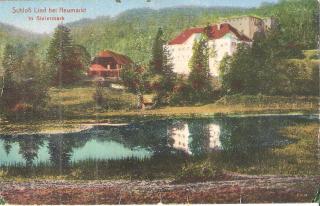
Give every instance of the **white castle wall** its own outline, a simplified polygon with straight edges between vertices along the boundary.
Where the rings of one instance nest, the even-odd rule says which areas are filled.
[[[219,76],[219,67],[221,61],[225,55],[232,55],[236,50],[238,44],[243,42],[238,40],[238,38],[231,32],[219,39],[209,40],[209,46],[210,50],[209,63],[210,74],[215,77]],[[174,68],[174,72],[181,74],[188,75],[192,69],[188,66],[193,53],[192,48],[195,40],[200,37],[200,33],[197,34],[193,34],[188,40],[181,44],[171,45],[166,45],[171,55]]]

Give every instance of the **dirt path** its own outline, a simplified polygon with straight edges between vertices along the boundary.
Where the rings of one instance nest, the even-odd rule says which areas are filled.
[[[314,177],[286,177],[264,176],[240,176],[236,179],[227,181],[217,181],[201,183],[178,184],[174,184],[168,180],[148,181],[126,181],[122,180],[116,181],[40,181],[24,182],[0,181],[0,193],[8,203],[13,204],[110,204],[159,203],[160,199],[164,203],[238,203],[240,202],[245,203],[300,202],[310,202],[320,184],[320,176]]]

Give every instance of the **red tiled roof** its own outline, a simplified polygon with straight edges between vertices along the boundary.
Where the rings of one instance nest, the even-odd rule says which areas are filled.
[[[175,38],[169,42],[169,45],[180,44],[184,43],[187,39],[189,39],[190,36],[193,36],[191,35],[197,33],[201,33],[205,30],[202,28],[191,28],[189,29],[188,29],[184,31]]]
[[[108,71],[106,68],[98,64],[94,64],[90,66],[89,71],[92,72],[92,71],[99,72]]]
[[[118,64],[124,65],[133,63],[133,61],[128,57],[124,55],[108,50],[103,50],[105,51],[101,51],[98,55],[100,57],[113,57]]]
[[[214,25],[210,26],[209,39],[217,39],[221,38],[228,33],[232,32],[233,33],[236,35],[239,40],[246,41],[251,41],[249,38],[244,35],[239,33],[237,29],[231,26],[230,24],[225,23],[220,25],[220,29],[218,29],[218,25]],[[204,28],[191,28],[184,31],[179,35],[175,38],[169,42],[169,45],[180,44],[184,43],[191,35],[196,33],[200,33],[204,32]]]

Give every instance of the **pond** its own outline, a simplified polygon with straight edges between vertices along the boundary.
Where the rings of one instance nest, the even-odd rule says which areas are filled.
[[[35,167],[42,165],[41,167],[58,168],[61,173],[66,169],[71,168],[80,163],[89,167],[97,167],[104,168],[106,163],[120,164],[119,168],[131,161],[141,169],[144,165],[149,164],[146,170],[162,165],[171,164],[174,169],[176,165],[181,165],[186,159],[196,161],[204,158],[211,154],[221,154],[215,158],[223,157],[233,161],[233,164],[247,164],[258,160],[260,153],[271,148],[284,146],[295,142],[278,132],[282,128],[300,123],[319,121],[316,117],[293,115],[289,116],[249,116],[221,117],[193,119],[174,119],[151,121],[120,126],[95,126],[91,129],[75,133],[63,134],[50,134],[18,135],[8,136],[0,135],[0,167]],[[87,162],[95,162],[90,164]]]

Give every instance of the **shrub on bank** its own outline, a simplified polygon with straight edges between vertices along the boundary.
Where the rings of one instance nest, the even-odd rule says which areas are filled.
[[[6,203],[6,202],[2,196],[0,196],[0,205],[5,205]]]
[[[192,182],[202,182],[219,179],[223,177],[223,173],[221,169],[216,167],[206,161],[201,164],[193,163],[182,168],[181,172],[179,173],[175,179],[176,184],[177,183]]]
[[[320,186],[319,188],[314,199],[313,198],[313,202],[318,203],[320,204]]]

